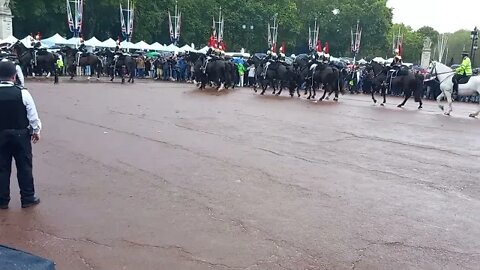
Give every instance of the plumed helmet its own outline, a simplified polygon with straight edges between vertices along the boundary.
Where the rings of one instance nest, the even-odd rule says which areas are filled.
[[[330,54],[324,54],[325,59],[326,58],[330,58]]]
[[[277,54],[276,53],[272,53],[273,58],[274,57],[277,57]]]
[[[284,53],[280,53],[280,57],[285,57],[285,54]]]
[[[399,54],[400,52],[400,51],[397,47],[394,52],[396,53],[394,54]]]
[[[297,55],[293,54],[289,57],[294,58],[296,58],[296,56]]]
[[[267,52],[267,55],[271,55],[272,53],[269,49]]]

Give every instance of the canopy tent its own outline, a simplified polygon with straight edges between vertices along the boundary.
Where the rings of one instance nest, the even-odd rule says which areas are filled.
[[[184,52],[195,52],[195,49],[191,47],[191,46],[187,44],[188,45],[185,45],[179,49],[182,50]]]
[[[392,63],[394,59],[395,58],[390,58],[384,61],[386,63]]]
[[[2,39],[0,43],[4,43],[13,44],[17,42],[19,40],[12,35],[10,35],[10,36],[3,40]]]
[[[104,44],[95,37],[94,37],[90,38],[91,39],[85,41],[85,45],[87,46],[96,47],[103,47],[102,44]]]
[[[65,44],[66,45],[71,45],[76,46],[80,45],[80,38],[76,37],[71,37],[73,38],[68,39]]]
[[[162,49],[165,51],[178,53],[179,52],[183,52],[183,50],[182,50],[173,44],[171,44]]]
[[[242,52],[244,53],[240,52],[226,52],[225,55],[234,57],[238,58],[242,57],[240,58],[249,58],[250,56],[250,54],[248,53]]]
[[[146,50],[150,50],[151,46],[147,43],[144,41],[140,41],[140,42],[133,44],[133,48],[136,49]]]
[[[111,38],[110,38],[106,40],[102,42],[101,41],[101,46],[98,47],[112,48],[115,48],[116,46],[116,42]]]
[[[157,42],[154,43],[149,46],[150,51],[151,50],[159,51],[164,50],[164,46],[161,44]]]
[[[384,58],[380,57],[376,57],[372,59],[372,61],[383,64],[383,62],[384,64],[386,60]]]
[[[28,48],[32,48],[32,39],[33,39],[29,34],[28,36],[21,40],[20,41]]]
[[[68,44],[68,43],[67,39],[63,38],[60,34],[56,33],[56,34],[48,38],[44,39],[41,40],[42,43],[57,45],[58,44],[62,45],[63,44]]]
[[[135,44],[134,44],[131,42],[126,41],[122,41],[120,44],[121,48],[124,49],[135,49]]]
[[[210,47],[206,46],[201,49],[197,51],[197,52],[205,54],[208,52],[209,48]]]
[[[358,64],[363,65],[367,64],[368,62],[364,59],[362,59],[358,61]]]

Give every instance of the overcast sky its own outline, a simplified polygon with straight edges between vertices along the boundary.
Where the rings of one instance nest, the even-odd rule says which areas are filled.
[[[393,19],[394,23],[403,23],[410,26],[416,30],[421,27],[426,25],[431,26],[440,32],[454,32],[461,29],[473,30],[475,26],[480,27],[480,0],[464,0],[460,1],[444,0],[388,0],[388,6],[394,8],[393,13]]]

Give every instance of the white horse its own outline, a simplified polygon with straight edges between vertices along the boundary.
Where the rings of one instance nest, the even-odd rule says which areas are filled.
[[[433,61],[430,65],[430,74],[434,76],[439,80],[440,84],[440,89],[442,92],[437,98],[437,102],[439,107],[444,113],[445,115],[449,115],[452,111],[452,104],[453,84],[452,79],[454,75],[455,71],[449,67],[441,63]],[[460,84],[458,90],[458,96],[471,96],[476,94],[480,94],[480,76],[471,77],[467,84]],[[445,96],[448,106],[446,111],[444,107],[440,102]],[[477,117],[480,113],[480,105],[477,111],[468,115],[471,117]]]

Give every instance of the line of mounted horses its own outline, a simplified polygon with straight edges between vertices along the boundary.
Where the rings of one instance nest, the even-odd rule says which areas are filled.
[[[77,72],[77,67],[90,67],[91,74],[96,75],[97,79],[104,73],[110,76],[112,82],[116,76],[121,77],[121,82],[125,84],[125,77],[128,76],[128,82],[134,83],[135,78],[136,62],[134,57],[128,54],[122,53],[116,53],[106,49],[95,53],[79,53],[78,49],[67,47],[61,47],[58,53],[50,52],[46,50],[38,50],[31,48],[27,48],[22,42],[18,41],[9,48],[16,55],[21,66],[27,74],[42,74],[46,73],[48,78],[52,74],[54,77],[54,83],[58,83],[59,70],[57,66],[57,61],[60,53],[65,61],[66,72],[73,79]],[[88,79],[90,80],[90,75]]]
[[[255,66],[256,84],[253,91],[257,92],[257,87],[261,88],[261,95],[264,95],[266,90],[271,86],[274,95],[281,95],[284,88],[288,88],[290,96],[296,95],[300,97],[300,91],[304,88],[304,95],[308,95],[307,99],[315,99],[317,91],[323,89],[324,93],[319,101],[327,100],[335,92],[334,101],[338,101],[339,93],[344,93],[346,80],[348,72],[345,66],[337,61],[326,64],[321,61],[312,64],[309,55],[301,54],[293,59],[289,58],[284,61],[268,61],[262,56],[254,55],[248,59],[247,64]],[[126,82],[124,77],[128,76],[128,82],[133,83],[135,79],[136,69],[136,60],[134,56],[120,52],[116,53],[109,50],[104,50],[89,54],[79,54],[77,49],[64,47],[59,50],[64,58],[67,73],[73,78],[76,73],[78,67],[90,67],[91,71],[99,79],[102,74],[107,74],[112,82],[117,75],[121,78],[122,83]],[[424,91],[424,77],[405,67],[401,68],[394,77],[390,75],[391,68],[372,61],[366,68],[368,74],[366,79],[372,87],[372,100],[376,105],[375,93],[381,93],[383,100],[382,105],[386,104],[386,95],[389,88],[401,89],[404,94],[404,101],[397,106],[402,108],[412,96],[419,104],[418,109],[423,107],[422,99]],[[229,59],[221,59],[209,60],[206,54],[190,52],[186,54],[185,59],[195,67],[193,76],[200,89],[204,89],[207,85],[215,87],[219,90],[234,88],[239,79],[239,74],[235,63]],[[27,49],[20,41],[10,47],[12,53],[16,54],[21,65],[28,74],[41,74],[45,73],[54,75],[54,83],[58,83],[58,71],[57,66],[58,54],[42,50]],[[454,70],[440,63],[432,62],[429,69],[431,79],[436,80],[440,85],[441,94],[437,98],[438,106],[447,115],[451,114],[453,101],[452,80]],[[475,76],[459,86],[458,95],[463,96],[480,95],[480,76]],[[480,115],[480,105],[478,110],[470,114],[470,118]],[[444,97],[448,105],[446,109],[441,103]]]
[[[308,95],[307,99],[315,99],[318,90],[323,89],[324,93],[319,101],[329,98],[334,93],[334,101],[338,101],[339,93],[343,93],[345,89],[345,79],[348,74],[346,67],[340,63],[333,63],[325,64],[321,61],[312,65],[309,55],[303,54],[287,61],[271,61],[268,65],[265,59],[255,55],[249,58],[247,64],[255,66],[256,85],[253,90],[257,93],[257,87],[261,88],[261,95],[264,95],[266,90],[271,86],[274,95],[280,95],[286,87],[292,97],[296,94],[299,98],[301,89],[305,89],[303,94]],[[414,96],[416,102],[420,103],[419,108],[422,108],[423,82],[423,76],[414,73],[407,69],[400,70],[397,76],[390,79],[388,73],[390,68],[373,62],[367,66],[369,74],[368,79],[373,87],[372,100],[376,103],[374,92],[382,93],[383,101],[382,106],[386,101],[387,87],[401,87],[405,95],[405,100],[397,106],[402,107],[410,97]],[[234,87],[235,78],[238,74],[232,61],[219,59],[210,61],[204,69],[207,55],[196,53],[189,53],[186,59],[194,64],[195,78],[199,85],[200,89],[204,89],[206,85],[211,84],[221,91],[225,88]]]
[[[271,87],[274,95],[280,95],[285,87],[292,98],[295,94],[300,97],[300,91],[304,88],[304,95],[309,99],[315,99],[317,90],[323,89],[324,93],[318,101],[323,101],[335,93],[334,101],[338,101],[339,93],[344,93],[346,87],[348,72],[344,64],[333,62],[326,64],[321,61],[312,65],[309,55],[301,54],[293,59],[289,58],[288,61],[273,61],[268,64],[266,58],[254,55],[248,59],[247,64],[255,66],[255,75],[256,83],[253,90],[257,93],[257,87],[261,88],[261,95],[264,95],[266,90]],[[452,78],[454,74],[454,70],[440,63],[432,62],[428,70],[431,72],[426,77],[404,66],[392,75],[392,68],[372,61],[366,67],[367,75],[366,79],[372,87],[371,92],[372,101],[376,104],[375,94],[380,93],[383,100],[380,105],[385,106],[388,90],[393,88],[402,90],[405,100],[396,106],[402,108],[412,96],[415,102],[419,103],[418,110],[423,108],[422,98],[424,94],[425,86],[432,83],[440,85],[441,94],[437,98],[438,106],[447,116],[452,112],[453,92]],[[191,53],[187,55],[187,60],[194,64],[194,76],[201,90],[207,85],[215,86],[219,91],[230,87],[234,88],[238,74],[232,61],[219,59],[211,61],[204,67],[207,56],[203,54]],[[468,81],[460,85],[457,95],[462,96],[480,95],[480,76],[474,76]],[[480,104],[477,110],[468,116],[477,117],[480,113]],[[441,102],[445,98],[449,107],[442,106]]]

